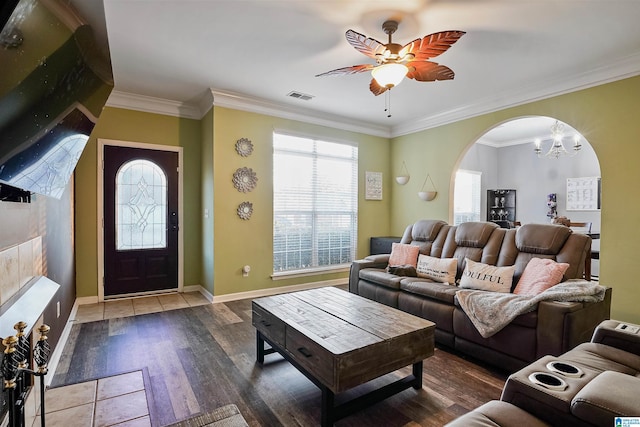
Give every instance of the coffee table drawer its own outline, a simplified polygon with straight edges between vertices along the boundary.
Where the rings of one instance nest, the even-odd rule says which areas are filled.
[[[334,355],[330,352],[303,334],[292,328],[286,328],[286,350],[298,363],[330,389],[334,389],[335,385],[335,381],[333,375]]]
[[[284,322],[270,313],[255,304],[252,304],[252,324],[257,329],[267,338],[277,344],[284,347],[285,343],[285,326]]]

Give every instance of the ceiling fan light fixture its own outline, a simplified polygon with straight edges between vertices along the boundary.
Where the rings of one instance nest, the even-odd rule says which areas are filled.
[[[380,86],[390,88],[397,86],[404,78],[408,72],[408,68],[406,65],[398,63],[388,63],[375,67],[372,71],[372,76]]]

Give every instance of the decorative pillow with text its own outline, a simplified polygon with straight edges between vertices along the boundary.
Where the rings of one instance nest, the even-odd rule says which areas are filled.
[[[511,292],[513,277],[515,270],[515,266],[502,267],[498,267],[474,261],[466,258],[466,264],[460,280],[460,287],[462,288],[482,290],[507,293]]]
[[[569,263],[559,263],[553,260],[544,258],[532,258],[526,266],[514,290],[514,294],[527,295],[536,295],[560,283],[564,274],[569,267]]]
[[[455,280],[457,269],[457,258],[439,258],[421,254],[419,255],[416,269],[418,277],[428,278],[434,281],[444,283],[455,284]]]
[[[416,268],[419,251],[419,247],[414,245],[397,243],[394,242],[392,245],[392,251],[388,263],[389,266],[403,266],[410,265]]]

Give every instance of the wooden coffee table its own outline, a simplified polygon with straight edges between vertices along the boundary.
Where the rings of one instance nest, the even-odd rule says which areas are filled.
[[[410,387],[417,389],[422,388],[422,371],[424,359],[434,354],[434,323],[337,288],[327,287],[255,299],[252,303],[252,322],[257,330],[257,361],[262,365],[266,354],[278,352],[322,390],[322,426],[328,426],[348,415]],[[334,395],[409,365],[413,365],[412,374],[339,405],[334,404]],[[265,349],[265,341],[272,347]]]

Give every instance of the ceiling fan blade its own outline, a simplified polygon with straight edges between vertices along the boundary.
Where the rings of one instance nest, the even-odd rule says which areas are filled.
[[[376,59],[376,55],[382,54],[386,48],[386,46],[380,42],[374,39],[349,29],[346,33],[346,38],[349,43],[357,50],[367,56],[371,58]]]
[[[372,79],[369,86],[371,92],[376,96],[380,95],[388,90],[388,88],[383,86],[379,85],[375,79]]]
[[[374,64],[362,64],[358,65],[336,69],[316,75],[316,77],[332,75],[347,75],[360,73],[370,71],[374,68]]]
[[[413,61],[406,64],[409,70],[406,76],[408,78],[414,79],[418,81],[425,81],[425,82],[441,80],[452,80],[455,74],[450,68],[433,62],[425,61]]]
[[[437,56],[445,52],[458,40],[466,33],[463,31],[445,31],[441,32],[435,33],[426,36],[421,39],[417,39],[405,45],[400,52],[400,58],[407,54],[413,54],[416,61],[424,61]]]

